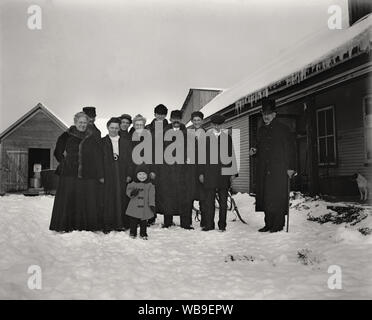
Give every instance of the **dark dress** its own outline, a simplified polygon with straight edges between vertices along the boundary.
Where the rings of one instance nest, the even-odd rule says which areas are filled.
[[[126,187],[127,185],[126,178],[132,175],[131,170],[131,161],[132,147],[129,140],[120,138],[119,141],[119,156],[116,161],[114,158],[112,142],[108,135],[102,138],[103,164],[104,169],[103,214],[103,231],[105,232],[122,230],[129,228],[129,222],[128,218],[125,214],[126,208],[129,202],[129,199],[126,194]]]
[[[64,133],[58,138],[54,154],[59,164],[56,172],[60,177],[54,203],[50,226],[50,230],[65,232],[76,230],[96,231],[100,229],[100,205],[99,198],[100,188],[98,180],[103,177],[102,156],[98,141],[94,136],[89,128],[84,132],[79,132],[74,125],[69,130]]]
[[[294,138],[287,126],[275,119],[268,125],[264,125],[258,130],[257,157],[257,179],[256,202],[256,211],[265,211],[265,224],[268,229],[281,230],[285,222],[285,216],[288,212],[288,180],[287,169],[295,170],[295,145]]]

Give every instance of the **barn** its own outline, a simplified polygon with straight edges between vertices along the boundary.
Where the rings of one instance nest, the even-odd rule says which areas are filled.
[[[181,109],[182,113],[182,123],[187,124],[190,120],[192,112],[201,110],[203,107],[219,94],[223,91],[223,89],[211,88],[190,88],[185,100],[183,104]]]
[[[57,139],[67,128],[66,124],[57,117],[46,107],[39,103],[3,132],[0,135],[0,193],[22,191],[27,190],[30,186],[30,180],[33,176],[33,172],[34,164],[40,164],[43,171],[50,170],[54,170],[58,164],[54,158],[53,153]]]
[[[356,196],[358,192],[355,182],[351,180],[351,175],[358,172],[365,176],[368,180],[372,182],[372,112],[372,61],[371,57],[372,39],[372,15],[362,11],[363,16],[351,19],[354,24],[331,35],[318,34],[300,44],[295,48],[291,48],[288,55],[279,57],[262,68],[260,73],[253,74],[245,80],[219,94],[201,109],[205,116],[205,125],[208,129],[210,116],[217,113],[226,116],[225,128],[235,128],[240,130],[240,176],[234,182],[234,191],[255,193],[255,170],[256,166],[254,157],[249,157],[249,148],[256,145],[257,130],[262,124],[260,113],[262,97],[276,99],[278,118],[289,126],[296,137],[297,147],[297,176],[292,188],[310,194],[326,194],[338,196]]]

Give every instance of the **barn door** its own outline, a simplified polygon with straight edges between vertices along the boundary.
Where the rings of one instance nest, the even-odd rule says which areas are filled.
[[[6,151],[7,165],[6,169],[7,173],[6,190],[9,191],[18,191],[27,190],[28,186],[28,151],[20,151]]]

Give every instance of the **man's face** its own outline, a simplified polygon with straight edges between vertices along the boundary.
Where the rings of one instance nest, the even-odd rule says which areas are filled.
[[[193,126],[194,124],[195,129],[197,129],[201,128],[202,122],[203,120],[199,117],[194,117],[192,120]]]
[[[173,128],[179,128],[181,123],[181,119],[175,118],[171,118],[170,120],[172,124]]]
[[[276,116],[276,112],[273,112],[269,113],[262,113],[262,117],[265,124],[265,125],[269,125]]]
[[[155,113],[155,119],[158,121],[163,121],[166,117],[166,115],[160,114]]]
[[[126,131],[127,131],[130,125],[130,121],[127,119],[123,119],[121,120],[121,124],[120,126],[121,130]]]
[[[213,123],[212,122],[212,126],[213,130],[217,132],[217,133],[221,131],[221,126],[219,124]]]

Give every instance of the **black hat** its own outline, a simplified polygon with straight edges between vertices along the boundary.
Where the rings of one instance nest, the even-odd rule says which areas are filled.
[[[191,120],[195,117],[200,117],[202,119],[204,118],[204,114],[200,111],[196,111],[192,112],[191,116]]]
[[[182,119],[182,111],[178,110],[174,110],[171,112],[170,119]]]
[[[141,164],[136,167],[135,172],[134,181],[135,181],[139,182],[137,176],[138,173],[141,172],[145,172],[147,175],[147,180],[145,182],[151,181],[150,180],[150,173],[149,175],[150,171],[149,166],[144,163],[142,164]]]
[[[137,165],[135,171],[136,176],[138,172],[144,172],[148,174],[150,173],[150,170],[148,165],[144,163],[143,164]]]
[[[120,125],[121,123],[121,119],[118,117],[112,117],[112,119],[111,117],[107,123],[107,127],[112,123],[116,123]]]
[[[131,123],[132,123],[132,117],[128,114],[122,114],[120,117],[121,120],[126,119]]]
[[[221,125],[219,124],[223,124],[225,121],[225,117],[219,114],[215,114],[211,116],[211,123]]]
[[[168,111],[167,107],[162,104],[157,105],[154,109],[154,113],[162,115],[167,115]]]
[[[91,118],[95,118],[96,116],[96,108],[91,106],[87,107],[83,107],[82,111],[89,117]]]
[[[262,102],[262,113],[269,114],[275,112],[275,100],[267,98],[263,98],[261,102]]]

